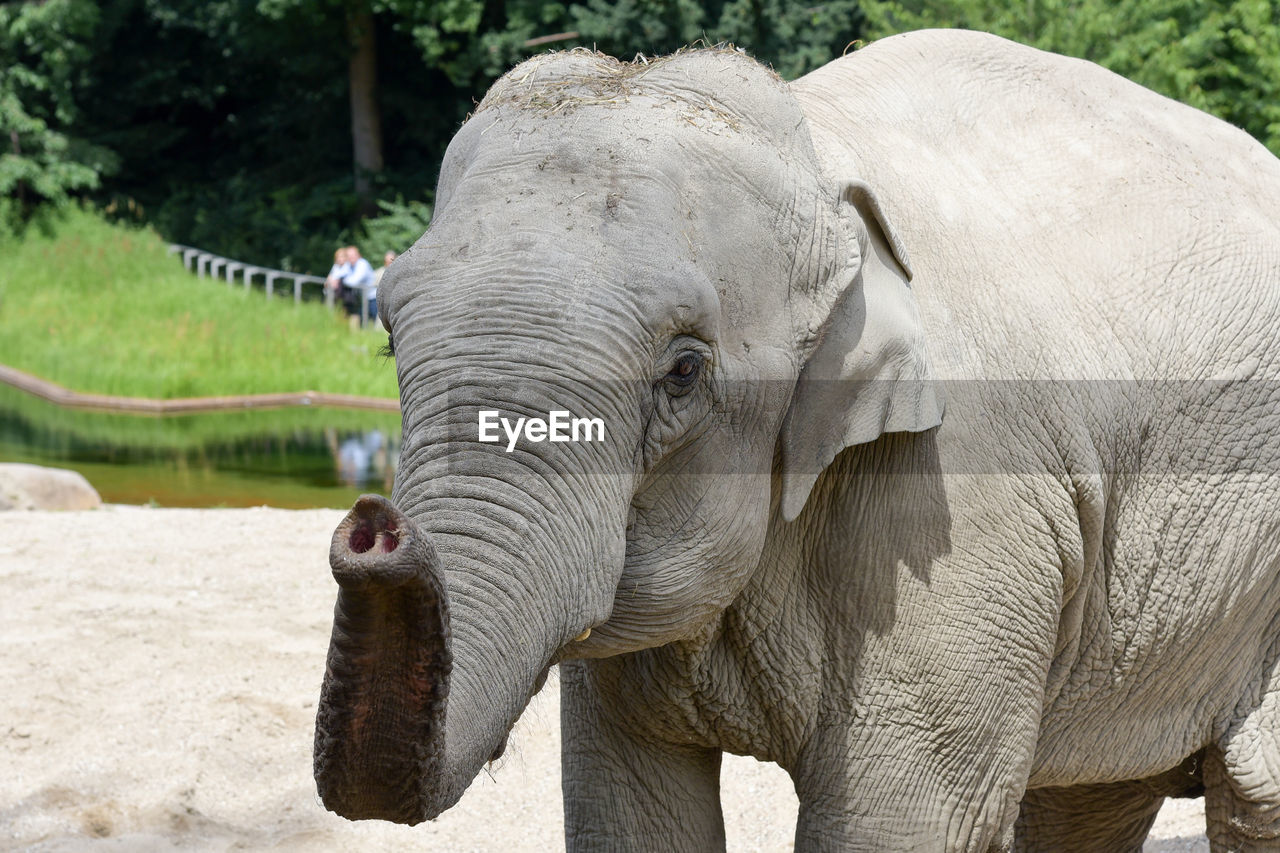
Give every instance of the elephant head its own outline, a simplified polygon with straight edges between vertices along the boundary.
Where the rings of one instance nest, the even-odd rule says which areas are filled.
[[[452,806],[487,760],[501,753],[508,732],[552,664],[561,659],[612,656],[696,636],[737,596],[759,560],[772,515],[795,519],[824,467],[845,447],[890,431],[927,429],[939,423],[903,249],[870,190],[853,176],[825,176],[817,161],[803,114],[781,79],[738,52],[710,49],[629,64],[584,51],[547,55],[519,65],[494,86],[447,150],[431,229],[389,270],[379,290],[380,311],[394,347],[403,409],[403,447],[392,501],[363,497],[336,531],[330,561],[340,589],[316,732],[315,774],[325,806],[348,817],[417,823]],[[479,441],[481,411],[515,420],[562,411],[603,421],[604,441]]]

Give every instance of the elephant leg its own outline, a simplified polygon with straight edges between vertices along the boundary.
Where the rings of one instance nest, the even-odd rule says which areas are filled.
[[[1256,853],[1280,851],[1280,801],[1273,795],[1264,799],[1254,787],[1259,780],[1236,772],[1239,768],[1231,767],[1222,751],[1213,748],[1207,751],[1204,770],[1207,831],[1213,853]]]
[[[1076,850],[1123,853],[1140,851],[1161,806],[1167,796],[1194,795],[1199,792],[1201,756],[1196,754],[1169,771],[1149,779],[1080,786],[1032,789],[1025,793],[1016,827],[1013,850],[1023,853],[1038,851]]]
[[[584,661],[567,661],[561,665],[562,786],[564,798],[566,845],[567,851],[666,851],[696,853],[725,850],[725,838],[719,791],[721,750],[678,746],[642,739],[620,727],[589,682]]]
[[[794,843],[797,853],[824,853],[837,850],[864,853],[981,853],[1008,848],[1025,780],[1018,777],[1017,767],[981,766],[968,755],[925,755],[903,730],[886,731],[878,746],[866,746],[858,741],[867,728],[841,723],[827,730],[817,729],[793,774],[800,806]]]
[[[1280,663],[1272,662],[1269,677],[1262,683],[1251,708],[1232,724],[1220,743],[1205,750],[1204,776],[1206,820],[1212,851],[1280,851]]]

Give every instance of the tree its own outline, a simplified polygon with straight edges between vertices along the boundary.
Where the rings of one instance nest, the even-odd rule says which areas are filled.
[[[351,50],[348,75],[349,83],[355,179],[355,190],[364,216],[376,212],[376,206],[372,178],[383,171],[384,161],[380,111],[377,98],[377,63],[376,34],[372,10],[365,4],[351,4],[346,10],[346,31]]]
[[[78,124],[81,134],[119,153],[120,169],[95,196],[109,211],[137,211],[171,240],[200,246],[257,264],[309,270],[325,270],[335,244],[353,241],[361,210],[355,193],[347,21],[342,7],[326,2],[290,4],[287,15],[263,15],[258,0],[105,0],[80,98],[84,105]],[[380,175],[365,168],[374,196],[402,194],[423,198],[434,177],[430,154],[452,134],[449,124],[440,129],[421,105],[421,92],[439,88],[411,43],[375,16],[377,70],[384,158]]]
[[[630,58],[638,49],[649,55],[667,53],[698,41],[707,44],[732,43],[774,68],[783,77],[791,80],[841,55],[847,46],[862,34],[863,20],[857,0],[831,0],[813,5],[790,3],[779,0],[732,0],[717,2],[697,2],[693,0],[655,0],[612,3],[607,0],[588,0],[585,5],[572,6],[573,27],[581,32],[583,40],[622,58]]]
[[[343,49],[334,51],[334,62],[345,60],[347,71],[354,186],[361,213],[368,216],[377,210],[374,183],[384,168],[384,157],[381,115],[378,100],[377,69],[377,38],[373,7],[368,0],[259,0],[256,10],[268,18],[291,24],[300,23],[310,27],[317,35],[331,33],[337,29],[335,22],[341,22]]]
[[[829,0],[825,2],[788,3],[781,0],[730,0],[720,9],[714,33],[717,40],[729,41],[745,48],[757,58],[767,62],[784,78],[793,79],[819,67],[844,53],[864,33],[865,21],[858,0]]]
[[[803,8],[775,0],[583,0],[579,4],[546,0],[98,0],[48,0],[31,8],[96,10],[96,22],[75,63],[76,112],[68,124],[48,126],[67,135],[69,151],[115,152],[118,166],[92,195],[107,211],[147,220],[169,238],[262,265],[325,270],[333,247],[367,234],[373,242],[408,239],[428,213],[440,161],[451,137],[493,81],[517,62],[548,49],[594,46],[624,58],[668,52],[695,42],[733,41],[790,77],[819,65],[861,34],[855,0],[837,0]],[[13,63],[39,71],[40,51],[28,51]],[[387,221],[361,224],[372,210],[383,211]]]
[[[79,114],[73,92],[80,78],[97,22],[96,6],[87,0],[51,0],[0,5],[0,67],[7,70],[0,77],[0,128],[4,135],[0,166],[0,225],[9,230],[21,227],[43,202],[61,206],[75,192],[97,187],[102,174],[111,170],[114,161],[105,149],[89,145],[69,132]]]

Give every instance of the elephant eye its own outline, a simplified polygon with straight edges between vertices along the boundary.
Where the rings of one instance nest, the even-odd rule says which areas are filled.
[[[393,337],[388,333],[387,343],[377,351],[376,355],[384,359],[389,359],[394,358],[395,353]]]
[[[699,377],[704,359],[699,353],[688,351],[681,354],[667,375],[666,379],[670,384],[680,388],[688,387]]]

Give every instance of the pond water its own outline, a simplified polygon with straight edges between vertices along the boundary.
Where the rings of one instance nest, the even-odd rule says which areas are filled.
[[[99,413],[64,409],[5,386],[0,386],[0,462],[22,462],[73,469],[83,474],[107,502],[183,507],[233,507],[266,505],[285,508],[347,507],[363,492],[390,493],[400,444],[399,414],[303,407],[158,417]]]

